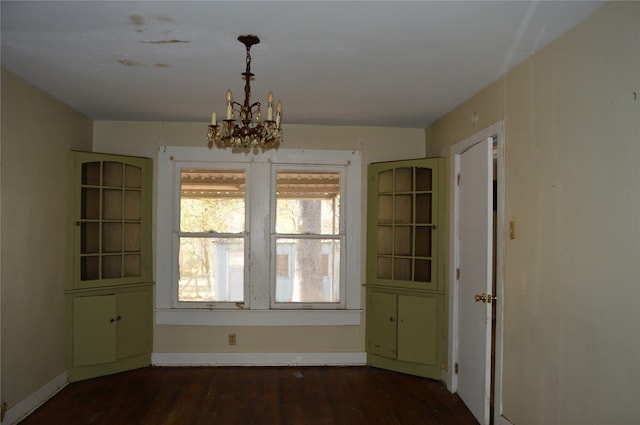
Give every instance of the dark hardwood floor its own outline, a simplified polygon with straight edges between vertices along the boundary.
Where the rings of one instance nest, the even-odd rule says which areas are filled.
[[[448,392],[440,382],[368,367],[152,367],[70,384],[54,397],[22,421],[20,425],[72,425],[81,424],[104,425],[122,424],[131,425],[195,425],[199,424],[246,425],[350,424],[477,425],[476,421],[457,396]]]

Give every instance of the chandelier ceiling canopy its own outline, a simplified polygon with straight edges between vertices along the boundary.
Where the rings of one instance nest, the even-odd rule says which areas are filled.
[[[226,118],[218,124],[216,111],[212,113],[211,123],[208,127],[207,139],[209,148],[215,144],[219,148],[231,148],[235,151],[243,151],[247,149],[262,149],[277,148],[283,141],[283,133],[281,127],[282,105],[279,100],[274,109],[273,94],[269,92],[267,102],[267,115],[266,120],[262,120],[261,102],[251,103],[251,89],[250,85],[251,79],[254,75],[251,71],[251,59],[250,50],[252,46],[259,43],[260,39],[254,35],[241,35],[237,39],[246,46],[246,69],[242,74],[245,81],[245,98],[242,104],[234,101],[231,90],[227,90],[226,97]]]

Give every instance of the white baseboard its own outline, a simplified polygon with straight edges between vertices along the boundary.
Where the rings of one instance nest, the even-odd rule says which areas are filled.
[[[8,409],[2,422],[1,425],[12,425],[17,423],[35,410],[51,398],[61,390],[68,384],[68,377],[66,371],[57,376],[24,399]]]
[[[333,352],[331,353],[152,353],[152,362],[153,366],[325,366],[361,366],[366,364],[366,352]]]

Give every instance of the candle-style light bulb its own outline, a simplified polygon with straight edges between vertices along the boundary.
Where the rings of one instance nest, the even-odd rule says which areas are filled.
[[[211,125],[214,125],[214,127],[217,123],[217,116],[216,112],[212,112],[211,117]]]
[[[227,106],[226,113],[226,119],[229,120],[233,119],[233,111],[232,104],[233,102],[232,93],[230,89],[228,89],[226,93]]]
[[[279,100],[276,106],[276,124],[277,128],[280,128],[281,119],[282,111],[282,104]]]
[[[273,96],[272,92],[269,92],[268,97],[267,117],[268,122],[273,120]]]

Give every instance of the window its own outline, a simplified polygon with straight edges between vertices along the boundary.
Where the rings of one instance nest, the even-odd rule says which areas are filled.
[[[203,148],[161,148],[158,170],[156,273],[157,283],[157,317],[162,324],[281,324],[292,325],[315,324],[341,324],[340,311],[352,312],[348,324],[359,323],[360,296],[361,202],[360,182],[362,178],[359,153],[348,151],[295,151],[282,149],[253,156]],[[307,316],[292,316],[296,311]],[[301,320],[291,323],[291,316]],[[302,317],[314,317],[311,321]]]
[[[303,304],[326,303],[340,303],[341,298],[340,269],[340,258],[344,237],[340,220],[341,169],[329,170],[325,167],[303,168],[294,169],[274,167],[276,209],[274,238],[276,255],[286,255],[293,264],[276,263],[276,277],[285,274],[279,267],[294,271],[286,278],[278,278],[275,285],[276,297],[272,306],[283,306],[278,303],[299,303]]]
[[[202,168],[187,167],[180,167],[179,241],[178,262],[178,302],[205,302],[212,303],[244,301],[244,256],[247,234],[245,224],[246,171],[242,169]]]

